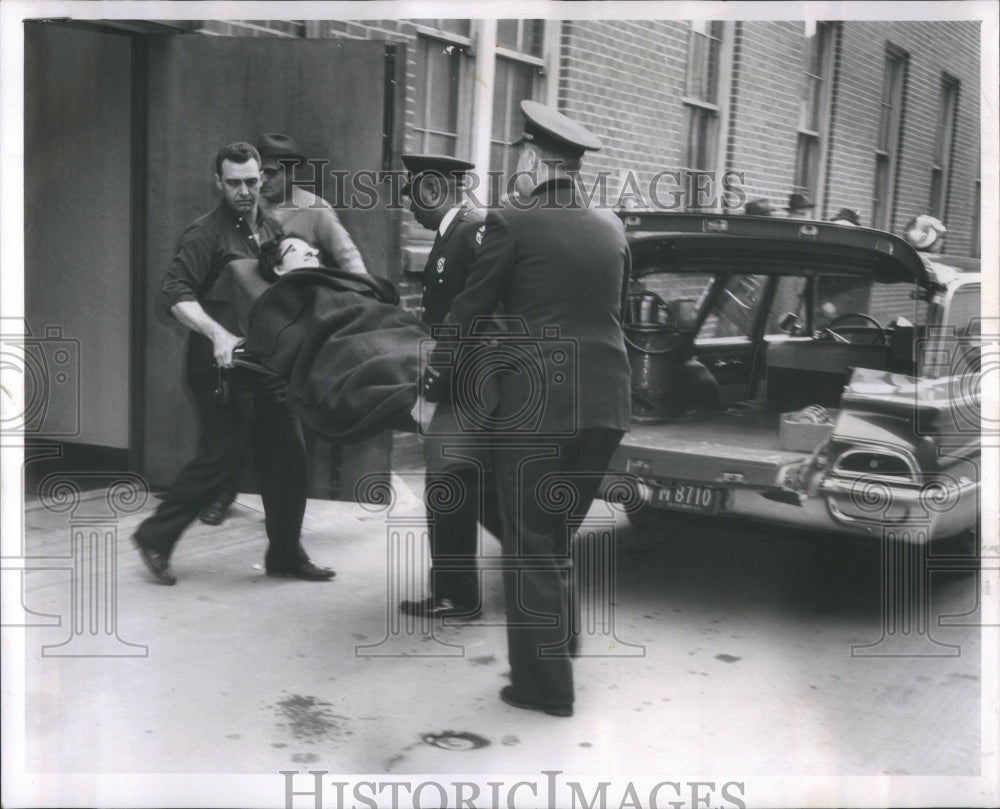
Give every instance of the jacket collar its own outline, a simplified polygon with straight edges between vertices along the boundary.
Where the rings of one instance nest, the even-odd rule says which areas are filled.
[[[561,205],[573,203],[576,198],[576,185],[572,178],[563,176],[551,178],[540,184],[533,190],[531,196],[551,201]]]

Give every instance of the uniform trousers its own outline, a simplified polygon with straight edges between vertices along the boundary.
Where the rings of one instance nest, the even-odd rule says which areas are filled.
[[[452,466],[440,471],[428,471],[425,477],[425,495],[431,555],[431,592],[435,598],[447,598],[457,605],[473,608],[481,606],[481,578],[476,559],[479,549],[480,524],[499,539],[501,532],[499,510],[496,488],[491,469],[475,466]],[[457,504],[437,502],[435,491],[449,491],[457,484],[462,501]]]
[[[284,384],[277,378],[245,369],[235,368],[227,370],[226,390],[220,392],[218,370],[189,352],[188,382],[203,416],[196,455],[181,471],[156,511],[139,526],[135,535],[140,543],[169,557],[181,534],[219,490],[231,480],[234,458],[240,462],[250,448],[264,507],[266,532],[269,543],[265,558],[266,569],[294,568],[309,559],[299,540],[306,503],[306,453],[300,425],[291,415],[284,398]]]
[[[577,601],[572,591],[571,535],[579,526],[598,491],[604,471],[624,433],[614,428],[581,429],[576,436],[563,438],[509,438],[509,445],[495,449],[494,466],[503,525],[504,585],[510,670],[515,696],[523,701],[551,705],[569,705],[574,698],[571,658],[576,650]],[[576,497],[564,496],[571,490]]]
[[[464,430],[451,402],[445,401],[439,404],[430,427],[423,440],[423,451],[426,468],[424,493],[431,555],[430,587],[433,597],[450,599],[456,605],[472,608],[480,606],[481,578],[476,559],[479,548],[480,524],[499,539],[501,532],[500,516],[490,450],[482,435]]]

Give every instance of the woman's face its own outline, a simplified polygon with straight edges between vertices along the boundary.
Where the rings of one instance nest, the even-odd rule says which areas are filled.
[[[319,251],[306,241],[296,237],[289,237],[281,240],[279,247],[279,262],[275,267],[275,274],[280,276],[292,270],[307,267],[320,267]]]

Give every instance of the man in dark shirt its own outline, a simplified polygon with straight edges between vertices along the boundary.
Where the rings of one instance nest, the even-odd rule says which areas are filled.
[[[435,412],[435,423],[422,441],[426,466],[425,493],[432,566],[430,596],[423,601],[403,600],[399,608],[406,614],[447,618],[473,618],[480,613],[480,577],[476,562],[480,521],[499,537],[498,509],[488,453],[476,435],[463,433],[450,405],[446,402]],[[463,200],[461,188],[465,173],[474,168],[474,164],[450,156],[417,154],[401,156],[410,178],[401,191],[411,197],[410,209],[419,224],[436,234],[422,274],[423,292],[420,317],[429,325],[442,324],[456,294],[463,289],[484,230],[483,214]],[[455,490],[457,506],[452,501],[440,505],[434,492]]]
[[[259,211],[260,157],[252,145],[235,142],[222,148],[216,158],[216,184],[223,196],[218,208],[195,221],[184,231],[161,287],[163,306],[190,330],[186,359],[186,377],[202,415],[197,455],[182,470],[154,514],[141,524],[133,537],[144,563],[160,583],[171,585],[177,582],[170,565],[171,552],[183,531],[232,476],[234,463],[248,444],[252,447],[263,502],[269,546],[265,558],[267,574],[316,581],[329,580],[335,572],[312,564],[300,543],[300,531],[305,508],[306,464],[301,429],[287,410],[281,386],[265,376],[233,367],[233,349],[242,341],[227,303],[207,300],[207,294],[221,271],[233,259],[258,255],[260,242],[271,237],[277,226]],[[228,369],[226,386],[220,386],[221,369]]]
[[[621,326],[630,262],[623,224],[611,211],[587,207],[572,179],[584,152],[602,146],[592,133],[552,108],[530,101],[521,101],[526,127],[517,143],[516,199],[488,213],[483,239],[463,290],[454,299],[445,323],[455,325],[464,340],[476,318],[501,308],[505,316],[520,320],[520,336],[509,330],[498,346],[508,346],[508,359],[496,361],[500,401],[493,415],[493,462],[503,522],[504,585],[511,684],[500,691],[500,698],[509,705],[557,716],[572,716],[574,696],[571,659],[578,644],[572,619],[570,537],[593,501],[608,462],[630,422],[630,370]],[[414,414],[424,428],[428,420],[424,400],[432,403],[448,391],[461,396],[460,386],[448,382],[449,374],[460,375],[460,352],[439,352],[440,365],[428,367]]]

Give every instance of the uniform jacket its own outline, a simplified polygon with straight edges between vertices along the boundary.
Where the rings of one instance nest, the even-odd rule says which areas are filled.
[[[498,308],[518,322],[507,321],[508,332],[500,340],[498,430],[518,433],[572,435],[579,429],[600,427],[627,430],[630,423],[630,370],[621,327],[627,289],[630,259],[623,223],[609,210],[584,207],[570,179],[554,179],[537,187],[531,199],[512,202],[487,214],[485,232],[464,289],[454,298],[447,321],[458,328],[468,355],[470,333],[477,318],[491,314]],[[440,397],[451,373],[458,373],[463,351],[438,354],[451,359],[424,376],[424,395],[433,400]]]
[[[426,262],[422,277],[423,291],[421,314],[424,322],[431,326],[444,323],[454,298],[465,286],[472,262],[481,243],[485,227],[483,211],[463,206],[455,215],[443,233],[437,234]],[[462,465],[463,461],[448,454],[458,446],[462,446],[461,455],[479,458],[485,463],[485,452],[474,446],[476,434],[476,413],[472,413],[473,421],[461,420],[449,403],[445,402],[436,410],[433,420],[424,434],[423,448],[428,471],[435,472]],[[488,395],[477,401],[478,410],[487,411],[495,404],[495,391],[491,388]]]
[[[443,323],[455,296],[465,287],[469,269],[483,236],[483,212],[472,208],[462,208],[454,217],[443,234],[437,234],[422,274],[423,293],[421,311],[423,320],[430,325]]]

